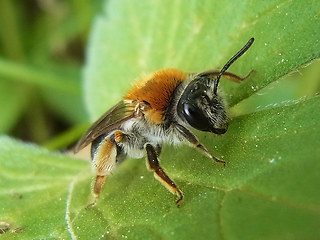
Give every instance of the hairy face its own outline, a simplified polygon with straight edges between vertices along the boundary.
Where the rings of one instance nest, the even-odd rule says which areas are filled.
[[[228,119],[226,113],[224,104],[222,98],[217,94],[219,93],[214,93],[213,89],[214,87],[213,80],[207,77],[197,77],[191,81],[184,91],[179,102],[177,107],[178,115],[181,119],[185,120],[189,125],[199,130],[212,132],[218,134],[222,134],[226,132],[228,125]]]

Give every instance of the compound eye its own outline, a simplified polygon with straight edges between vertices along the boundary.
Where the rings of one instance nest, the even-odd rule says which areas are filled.
[[[192,104],[185,103],[183,106],[183,115],[187,122],[193,127],[199,130],[204,131],[209,131],[210,127],[210,124],[208,120],[201,110],[196,106],[195,106]]]

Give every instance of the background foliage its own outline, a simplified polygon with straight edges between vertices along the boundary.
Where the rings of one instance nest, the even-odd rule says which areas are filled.
[[[186,146],[176,149],[166,145],[160,158],[163,166],[184,192],[185,198],[179,209],[174,204],[175,197],[159,184],[138,158],[123,163],[108,180],[97,206],[88,210],[83,209],[92,199],[90,193],[91,176],[89,163],[71,158],[64,154],[54,153],[37,146],[23,143],[6,136],[0,137],[0,234],[0,238],[19,239],[100,239],[188,239],[319,239],[320,196],[318,191],[320,162],[319,84],[320,26],[320,4],[317,0],[299,1],[274,0],[263,3],[249,0],[224,3],[220,1],[148,1],[106,1],[103,6],[97,1],[21,1],[2,0],[0,4],[0,14],[2,25],[0,29],[0,97],[2,105],[0,112],[0,132],[37,143],[51,149],[65,147],[74,141],[85,128],[88,117],[93,120],[120,99],[135,79],[145,74],[162,68],[173,67],[189,72],[195,72],[221,67],[253,35],[256,40],[251,49],[229,69],[240,75],[246,75],[251,69],[255,71],[245,82],[238,84],[222,81],[221,87],[225,92],[232,118],[228,132],[223,137],[196,132],[200,139],[215,155],[227,161],[226,168],[213,162]],[[82,84],[80,80],[87,37],[93,14],[96,14],[88,46]],[[83,98],[89,113],[87,118]]]
[[[55,135],[87,121],[87,116],[82,99],[81,82],[81,71],[84,61],[84,49],[86,45],[93,15],[101,9],[100,1],[93,2],[85,0],[77,1],[36,0],[20,1],[3,0],[0,4],[0,19],[1,24],[0,33],[0,97],[2,105],[0,109],[0,133],[6,133],[22,139],[29,140],[40,144],[44,144]]]

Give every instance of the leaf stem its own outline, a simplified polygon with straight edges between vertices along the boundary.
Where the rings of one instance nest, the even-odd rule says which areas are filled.
[[[5,55],[11,59],[20,60],[24,60],[23,48],[19,28],[17,21],[17,14],[16,9],[15,2],[10,0],[2,0],[0,3],[0,20],[1,24],[0,33],[0,40],[3,46],[3,50]]]
[[[44,143],[43,146],[44,147],[50,150],[54,150],[66,148],[71,144],[78,140],[88,127],[90,125],[87,123],[82,123],[84,124],[79,124],[75,126],[63,133]]]
[[[75,95],[79,95],[81,91],[80,88],[80,83],[75,79],[69,79],[62,75],[55,73],[49,72],[27,65],[0,58],[0,77],[6,79],[15,80],[28,83],[45,88],[49,88],[63,92]]]

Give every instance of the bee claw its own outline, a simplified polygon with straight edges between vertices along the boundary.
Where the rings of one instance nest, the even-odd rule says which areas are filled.
[[[219,160],[216,162],[223,164],[224,168],[226,166],[226,162],[221,160]]]
[[[225,166],[226,166],[226,162],[215,157],[202,145],[200,144],[199,143],[197,147],[198,147],[205,152],[205,153],[208,157],[212,159],[216,162],[221,163]]]
[[[226,166],[226,162],[222,160],[216,159],[215,161],[224,165],[225,166]]]
[[[95,199],[92,203],[88,204],[85,208],[85,210],[87,210],[92,207],[94,207],[97,203],[97,198],[95,198]]]
[[[213,156],[210,157],[216,162],[223,164],[225,166],[226,166],[226,162],[217,158]]]
[[[183,196],[180,196],[180,197],[176,202],[177,207],[180,208],[180,204],[183,198]]]
[[[176,202],[177,207],[179,208],[180,207],[180,203],[183,199],[183,195],[181,191],[179,189],[176,194],[180,197],[179,198]]]

